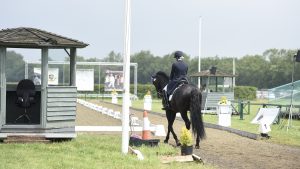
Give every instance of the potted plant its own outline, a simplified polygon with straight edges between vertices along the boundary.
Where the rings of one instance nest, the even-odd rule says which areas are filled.
[[[182,127],[180,139],[181,145],[181,155],[191,155],[193,152],[193,146],[192,141],[193,143],[192,135],[190,131],[185,128],[187,127]]]

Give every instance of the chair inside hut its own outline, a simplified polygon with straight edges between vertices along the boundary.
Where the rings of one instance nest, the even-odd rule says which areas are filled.
[[[40,81],[41,75],[38,77],[35,75],[26,76],[25,63],[21,59],[20,55],[24,56],[24,53],[26,53],[26,50],[21,51],[17,49],[13,48],[9,48],[7,54],[8,56],[6,60],[6,120],[6,124],[9,125],[27,125],[27,124],[31,125],[40,124],[40,120],[41,114],[40,115],[41,103],[41,85]],[[15,53],[11,51],[19,51],[15,59],[11,59],[13,53]]]

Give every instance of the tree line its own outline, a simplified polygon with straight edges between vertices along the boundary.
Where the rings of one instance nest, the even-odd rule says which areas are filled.
[[[259,89],[266,89],[276,87],[291,82],[293,66],[293,56],[296,54],[297,50],[288,49],[269,49],[261,54],[253,55],[246,55],[240,58],[226,57],[220,57],[216,56],[212,57],[201,57],[201,70],[207,70],[212,66],[216,66],[218,70],[227,73],[233,73],[233,59],[235,59],[236,73],[238,75],[236,79],[236,85],[241,86],[253,86]],[[156,56],[149,51],[141,51],[131,55],[131,62],[138,63],[138,84],[147,84],[151,83],[151,76],[158,71],[163,71],[169,74],[171,69],[172,64],[175,60],[172,52],[163,56]],[[23,77],[24,77],[24,63],[23,56],[13,51],[7,51],[7,61],[6,68],[8,81],[14,81]],[[86,58],[82,56],[77,57],[77,62],[84,61],[93,62],[97,61],[106,62],[122,62],[122,54],[111,51],[105,58]],[[188,74],[198,72],[198,57],[192,57],[186,53],[184,60],[189,66]],[[300,63],[295,63],[295,70],[294,79],[295,81],[300,79]],[[95,73],[100,70],[100,81],[104,83],[104,71],[99,69],[95,69]],[[95,83],[99,82],[99,76],[95,76]],[[133,70],[131,70],[132,77],[133,79]],[[118,70],[122,70],[122,67],[119,67]],[[130,82],[134,82],[132,78]],[[68,58],[64,59],[68,61]]]

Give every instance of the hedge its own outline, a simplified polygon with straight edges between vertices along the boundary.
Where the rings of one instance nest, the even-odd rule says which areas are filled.
[[[252,100],[256,98],[256,94],[257,88],[252,86],[236,86],[234,89],[234,97],[235,99]],[[143,99],[144,95],[149,91],[150,91],[153,98],[157,98],[157,93],[155,88],[154,85],[150,84],[138,84],[137,87],[137,94],[139,99]],[[99,89],[100,89],[100,93],[111,93],[109,92],[104,92],[104,85],[100,84],[102,85],[95,84],[94,89],[94,91],[90,92],[82,92],[85,93],[99,93]],[[132,83],[130,86],[130,92],[133,93],[134,91],[134,86]],[[83,93],[81,92],[80,92],[78,93]]]
[[[234,98],[237,99],[249,100],[253,100],[256,99],[256,94],[257,88],[252,86],[236,86],[234,89]]]

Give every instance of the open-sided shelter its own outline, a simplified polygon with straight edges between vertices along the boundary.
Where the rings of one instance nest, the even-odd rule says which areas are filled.
[[[208,109],[212,109],[216,110],[217,104],[220,100],[222,96],[225,96],[230,101],[234,100],[234,91],[235,79],[236,75],[222,72],[221,71],[216,69],[216,67],[213,67],[213,68],[199,72],[194,73],[190,75],[192,82],[196,82],[200,77],[200,89],[202,92],[202,109],[206,110]]]
[[[77,48],[85,48],[88,44],[69,38],[45,31],[39,29],[20,27],[21,28],[4,29],[0,31],[0,79],[1,85],[0,96],[0,138],[5,138],[11,135],[25,134],[30,135],[40,135],[49,138],[71,138],[76,137],[75,129],[76,109],[77,92],[76,85],[76,52]],[[18,117],[18,112],[24,111],[15,104],[17,99],[16,93],[17,85],[12,84],[8,85],[6,79],[6,61],[7,57],[6,53],[8,48],[18,48],[41,49],[41,84],[35,86],[36,93],[35,98],[35,104],[27,111],[31,120],[30,122],[22,122],[14,120]],[[70,58],[70,82],[68,86],[54,86],[48,85],[48,53],[49,49],[64,49],[68,54]]]

